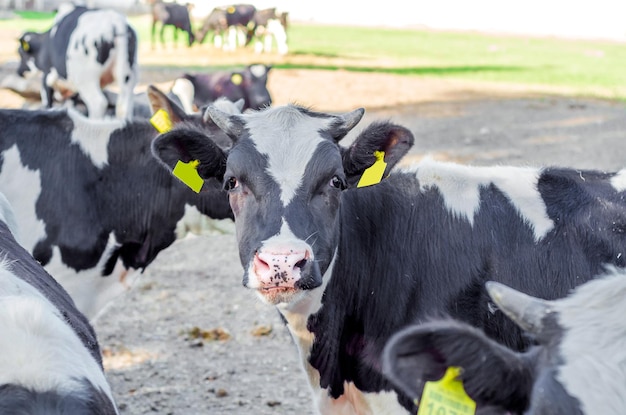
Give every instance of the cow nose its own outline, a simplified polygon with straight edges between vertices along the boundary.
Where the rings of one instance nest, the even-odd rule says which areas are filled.
[[[255,254],[254,258],[253,269],[261,288],[266,288],[266,289],[278,287],[294,288],[295,284],[301,277],[301,271],[311,256],[308,250],[291,250],[287,252],[268,252],[260,251]]]

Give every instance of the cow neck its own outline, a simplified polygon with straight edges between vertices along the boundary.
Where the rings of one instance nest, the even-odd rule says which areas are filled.
[[[314,334],[308,330],[307,325],[309,317],[319,311],[322,305],[322,297],[330,280],[334,267],[337,254],[336,248],[331,262],[323,277],[321,286],[308,291],[307,296],[292,305],[277,306],[278,310],[287,322],[287,326],[298,348],[303,367],[309,380],[310,385],[315,392],[320,390],[320,379],[319,372],[310,365],[309,360],[310,353],[314,340]]]

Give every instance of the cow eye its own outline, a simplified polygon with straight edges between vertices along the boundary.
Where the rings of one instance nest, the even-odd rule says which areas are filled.
[[[343,190],[346,188],[346,184],[345,183],[339,176],[335,175],[336,176],[333,176],[329,183],[330,186],[338,189]]]
[[[227,191],[229,191],[235,189],[237,186],[238,188],[238,180],[234,177],[230,177],[225,181],[224,185],[224,189]]]

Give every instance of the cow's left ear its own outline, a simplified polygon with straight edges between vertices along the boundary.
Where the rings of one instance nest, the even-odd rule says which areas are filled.
[[[159,135],[152,141],[152,154],[172,173],[179,163],[188,163],[193,162],[195,168],[202,179],[206,180],[214,178],[221,182],[225,171],[227,154],[208,137],[197,131],[181,128]]]
[[[164,93],[154,85],[148,85],[147,92],[153,114],[156,114],[160,110],[165,111],[171,124],[176,124],[188,118],[187,115],[183,109],[173,101]],[[164,130],[159,132],[165,132]]]
[[[532,372],[529,360],[492,340],[479,330],[466,324],[450,320],[446,320],[408,327],[392,336],[384,348],[382,360],[383,375],[412,399],[420,399],[426,382],[440,380],[449,367],[461,367],[460,376],[466,393],[480,406],[490,406],[508,408],[526,407],[529,401],[532,385]]]
[[[354,187],[365,171],[377,161],[377,154],[384,154],[384,161],[386,164],[382,177],[386,177],[392,169],[412,147],[414,143],[414,135],[406,128],[399,125],[384,121],[379,121],[371,124],[363,131],[358,136],[349,148],[345,149],[343,153],[343,164],[347,179],[350,187]]]

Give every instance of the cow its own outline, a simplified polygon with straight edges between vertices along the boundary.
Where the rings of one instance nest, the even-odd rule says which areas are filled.
[[[361,108],[345,114],[325,114],[295,105],[285,105],[231,116],[209,106],[204,113],[232,138],[232,147],[225,149],[194,129],[181,125],[153,140],[153,152],[169,171],[177,161],[197,160],[202,178],[222,181],[233,210],[244,286],[255,291],[264,302],[275,305],[283,316],[299,350],[319,413],[416,413],[412,398],[393,386],[380,372],[382,349],[391,335],[404,327],[441,313],[483,329],[490,337],[515,350],[523,350],[531,344],[521,329],[494,311],[483,284],[489,279],[546,299],[562,298],[573,288],[600,273],[609,263],[623,268],[626,263],[626,170],[615,173],[554,167],[467,166],[424,159],[417,164],[389,171],[415,142],[412,132],[387,120],[371,124],[346,148],[338,142],[357,125],[365,111]]]
[[[253,30],[255,41],[254,47],[256,53],[271,53],[274,41],[276,42],[278,53],[284,55],[288,53],[287,34],[288,16],[288,12],[277,12],[275,7],[266,9],[257,10],[254,16],[254,30]]]
[[[208,73],[198,73],[194,74],[186,73],[174,81],[171,91],[180,101],[186,112],[192,113],[221,97],[225,97],[234,103],[240,99],[244,100],[243,110],[252,109],[256,110],[272,105],[271,95],[267,87],[268,76],[272,66],[263,64],[251,64],[240,70],[227,70]]]
[[[173,26],[174,45],[176,46],[178,42],[178,30],[188,33],[188,46],[191,47],[195,40],[195,36],[192,29],[188,6],[169,2],[164,2],[161,0],[156,0],[151,4],[152,16],[151,43],[152,49],[154,49],[155,43],[155,33],[157,24],[161,23],[160,38],[162,46],[165,46],[164,33],[165,26]]]
[[[227,219],[233,217],[226,196],[221,190],[221,184],[207,183],[199,194],[187,191],[187,187],[164,171],[151,154],[150,144],[158,132],[148,119],[128,121],[116,119],[92,120],[72,109],[50,110],[5,110],[0,110],[0,123],[5,126],[0,134],[0,189],[16,209],[18,223],[23,232],[23,246],[59,281],[75,300],[79,309],[93,321],[112,299],[124,292],[140,275],[133,270],[144,270],[162,250],[171,245],[176,240],[176,229],[187,208],[191,207],[212,218]],[[151,86],[148,90],[149,98],[168,108],[171,119],[177,122],[198,119],[201,115],[188,115],[159,90]],[[214,125],[217,141],[228,142],[227,137]],[[128,280],[121,278],[128,273]]]
[[[100,349],[94,329],[84,315],[78,311],[69,295],[15,239],[20,234],[13,211],[4,195],[0,194],[0,249],[2,256],[0,263],[0,331],[0,414],[71,414],[114,415],[118,413],[111,389],[104,374]]]
[[[201,29],[197,32],[197,36],[199,43],[203,43],[210,31],[214,33],[213,43],[215,47],[222,48],[226,51],[234,51],[239,45],[246,46],[250,43],[254,35],[255,24],[254,17],[256,11],[256,7],[250,4],[237,4],[229,6],[214,8],[204,21]],[[226,40],[222,39],[228,31],[228,36]]]
[[[532,415],[548,413],[556,415],[586,414],[626,414],[626,325],[623,320],[626,310],[626,274],[622,268],[609,267],[602,275],[578,287],[565,298],[549,301],[529,296],[499,283],[487,282],[486,287],[494,305],[539,343],[522,353],[511,350],[490,339],[482,331],[464,323],[452,320],[436,320],[406,328],[393,336],[385,347],[383,358],[383,374],[410,396],[420,397],[425,381],[437,381],[448,366],[460,367],[464,388],[477,404],[478,413],[489,410],[493,413],[521,413]]]
[[[102,119],[105,115],[108,103],[101,89],[115,82],[119,90],[119,96],[116,106],[116,117],[130,119],[132,115],[133,90],[138,80],[137,59],[137,35],[123,14],[112,10],[89,9],[82,6],[78,6],[59,14],[49,31],[41,33],[29,31],[23,33],[19,40],[20,63],[17,72],[21,76],[30,71],[43,71],[41,98],[44,106],[50,108],[53,104],[53,91],[59,91],[64,98],[78,93],[86,105],[91,118]]]

